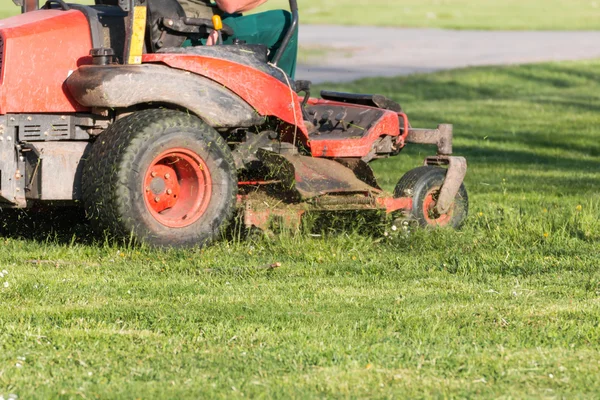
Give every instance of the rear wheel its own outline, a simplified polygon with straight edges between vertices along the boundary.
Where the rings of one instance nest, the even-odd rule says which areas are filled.
[[[394,197],[410,197],[414,200],[411,212],[411,217],[417,221],[422,227],[447,227],[459,228],[464,222],[468,214],[468,196],[464,185],[461,186],[457,195],[448,212],[444,214],[439,214],[436,209],[437,199],[446,176],[446,169],[438,167],[424,166],[410,171],[403,176],[396,186],[394,193]]]
[[[237,182],[233,157],[225,141],[216,131],[195,116],[172,110],[145,110],[134,113],[115,122],[95,142],[84,167],[83,191],[86,213],[96,227],[118,237],[127,238],[157,246],[187,247],[204,245],[218,237],[222,229],[230,220],[235,209]]]

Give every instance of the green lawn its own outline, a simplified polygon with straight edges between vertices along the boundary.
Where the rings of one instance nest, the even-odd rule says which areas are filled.
[[[306,23],[348,25],[375,25],[405,27],[427,27],[457,29],[542,30],[596,30],[600,28],[600,1],[584,0],[404,0],[337,0],[333,1],[313,0],[300,0],[301,22]],[[287,0],[270,0],[264,8],[287,8],[289,4]]]
[[[542,30],[596,30],[600,28],[600,0],[413,0],[336,0],[332,1],[314,0],[298,0],[301,11],[301,22],[306,23],[354,25],[375,25],[405,27],[428,27],[458,29]],[[0,18],[19,11],[10,0],[4,0],[0,8]],[[289,7],[287,0],[270,0],[262,9]],[[86,0],[72,0],[83,4]]]
[[[86,225],[72,223],[72,219],[41,222],[5,212],[0,251],[0,288],[0,397],[14,393],[21,398],[293,398],[462,398],[485,397],[518,398],[597,398],[600,391],[600,194],[600,61],[513,67],[471,69],[393,79],[373,79],[332,87],[336,89],[384,93],[403,103],[415,126],[430,127],[439,122],[453,122],[456,129],[456,153],[466,155],[471,165],[466,184],[471,196],[471,215],[463,231],[417,232],[408,238],[387,239],[350,232],[324,237],[282,235],[274,238],[223,242],[202,251],[160,251],[119,247],[82,237]],[[399,157],[375,163],[386,188],[391,189],[403,172],[418,165],[431,149],[411,148]],[[282,267],[272,271],[257,267],[282,262]]]

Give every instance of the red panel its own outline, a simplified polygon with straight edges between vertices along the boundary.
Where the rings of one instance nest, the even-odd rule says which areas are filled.
[[[375,141],[380,137],[384,135],[389,136],[399,136],[400,130],[399,116],[396,112],[390,111],[385,111],[383,115],[365,135],[360,138],[350,138],[342,140],[321,140],[310,141],[309,144],[312,154],[317,157],[338,158],[344,158],[363,157],[369,154]],[[372,107],[369,107],[344,103],[311,99],[310,105],[327,104],[332,104],[355,108],[368,109]],[[383,111],[380,108],[375,110]]]
[[[388,197],[384,198],[377,198],[377,204],[382,207],[386,209],[386,213],[390,214],[390,213],[402,210],[406,210],[407,211],[411,210],[413,206],[413,202],[412,198],[403,197],[401,198],[391,198]]]
[[[4,41],[4,54],[0,90],[0,114],[13,113],[64,113],[88,110],[74,101],[63,86],[66,79],[72,71],[76,70],[81,59],[87,56],[92,46],[88,21],[80,11],[40,10],[5,19],[0,22],[0,34]]]
[[[292,125],[297,125],[302,137],[307,140],[307,132],[304,125],[300,105],[300,100],[296,93],[291,91],[288,86],[275,78],[257,69],[230,61],[198,55],[180,54],[145,54],[142,62],[160,62],[172,67],[193,72],[217,82],[234,92],[254,108],[262,116],[274,116]]]

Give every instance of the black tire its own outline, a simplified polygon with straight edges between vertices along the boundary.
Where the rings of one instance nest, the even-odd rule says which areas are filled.
[[[460,188],[459,191],[449,212],[444,215],[439,215],[433,210],[425,211],[424,206],[426,200],[429,206],[435,199],[446,177],[446,169],[438,167],[424,166],[412,170],[405,174],[400,180],[396,186],[394,193],[394,198],[405,197],[412,197],[413,201],[413,205],[411,213],[411,217],[417,221],[422,227],[440,227],[445,226],[452,227],[456,229],[460,228],[468,216],[468,195],[463,183]]]
[[[203,246],[217,238],[223,229],[230,221],[235,210],[237,191],[236,170],[231,152],[223,138],[211,127],[198,118],[179,111],[163,109],[152,109],[136,112],[117,121],[101,134],[94,144],[85,163],[82,181],[84,206],[88,217],[96,228],[115,237],[162,247],[184,247]],[[196,189],[185,190],[195,194],[185,195],[183,186],[180,199],[170,190],[175,205],[160,212],[152,208],[148,196],[166,196],[169,182],[179,187],[181,170],[185,172],[186,182],[199,176],[208,177],[205,185],[197,185]],[[164,154],[164,168],[171,167],[178,171],[175,178],[169,180],[159,177],[166,186],[147,181],[150,168]],[[172,227],[173,223],[159,220],[178,207],[184,211],[174,219],[182,226]],[[177,154],[189,155],[188,162],[178,158]],[[188,207],[192,215],[191,219],[185,220],[188,215],[183,207]],[[175,148],[184,153],[170,153]],[[180,202],[185,196],[193,199]]]

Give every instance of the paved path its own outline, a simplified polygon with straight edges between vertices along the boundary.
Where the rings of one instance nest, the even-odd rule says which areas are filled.
[[[342,82],[370,76],[394,76],[479,65],[494,65],[528,63],[533,62],[600,58],[600,32],[542,32],[498,31],[460,31],[433,29],[410,29],[303,25],[300,29],[300,44],[304,49],[302,55],[313,52],[315,57],[302,57],[303,65],[299,65],[297,79],[309,79],[315,82]],[[327,54],[324,59],[319,59],[317,55]]]

